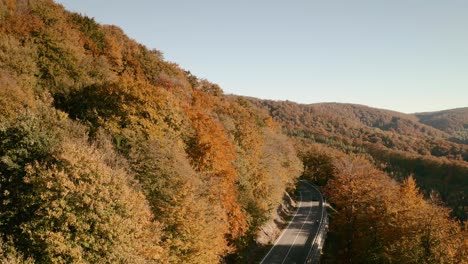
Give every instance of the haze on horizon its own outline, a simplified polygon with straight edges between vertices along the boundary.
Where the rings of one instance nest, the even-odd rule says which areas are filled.
[[[95,18],[99,23],[114,24],[120,27],[131,37],[150,48],[155,48],[163,52],[166,59],[174,62],[198,76],[219,84],[228,93],[277,100],[288,100],[302,103],[335,102],[355,103],[409,113],[441,110],[468,106],[468,35],[466,31],[468,24],[468,1],[455,0],[375,1],[369,0],[347,1],[343,0],[323,1],[307,1],[303,0],[287,1],[229,1],[201,0],[147,1],[143,0],[127,1],[57,0],[68,9]]]

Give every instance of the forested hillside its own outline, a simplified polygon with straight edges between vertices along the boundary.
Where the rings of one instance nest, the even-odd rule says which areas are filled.
[[[265,109],[273,116],[274,120],[281,124],[286,132],[300,142],[299,146],[307,146],[310,142],[324,144],[348,153],[355,153],[368,155],[374,160],[376,165],[396,179],[401,181],[410,175],[414,176],[418,184],[428,196],[432,190],[437,191],[438,195],[454,210],[452,214],[463,220],[467,219],[468,203],[466,199],[468,192],[468,145],[450,142],[450,135],[445,132],[421,123],[415,116],[391,111],[349,104],[326,103],[307,105],[303,105],[285,101],[281,102],[249,98],[248,100],[256,105]]]
[[[98,25],[93,19],[70,12],[49,0],[34,0],[26,1],[0,0],[0,9],[0,252],[1,262],[82,263],[218,263],[225,256],[242,248],[254,236],[260,225],[273,216],[286,188],[294,186],[302,168],[291,143],[269,116],[242,100],[225,97],[217,85],[201,80],[174,64],[165,61],[159,51],[151,50],[127,37],[117,26]]]
[[[448,110],[436,112],[420,113],[414,114],[418,118],[420,122],[431,126],[446,132],[452,136],[451,141],[458,142],[468,144],[468,108],[460,108],[456,109]]]
[[[468,180],[467,146],[449,141],[450,137],[446,132],[421,124],[415,116],[358,105],[329,103],[303,105],[290,102],[283,102],[245,98],[247,100],[269,112],[295,142],[304,167],[303,177],[322,186],[328,200],[337,212],[331,214],[330,229],[322,263],[465,263],[468,259],[468,248],[466,227]]]
[[[307,179],[324,184],[323,188],[328,200],[336,211],[330,215],[330,228],[325,245],[325,254],[322,259],[321,263],[462,263],[468,261],[466,235],[466,229],[462,229],[459,222],[448,217],[450,211],[442,205],[441,200],[435,195],[425,199],[411,176],[401,182],[397,182],[370,162],[368,156],[363,155],[347,154],[334,148],[328,147],[322,144],[309,144],[302,154],[305,170],[303,176]]]
[[[0,263],[204,263],[245,262],[244,252],[251,248],[261,226],[268,221],[273,222],[285,191],[293,191],[300,176],[321,185],[337,212],[332,217],[330,239],[325,263],[462,263],[468,260],[466,233],[466,215],[467,206],[468,146],[454,140],[464,119],[450,117],[455,123],[444,129],[431,120],[446,119],[447,115],[409,115],[357,105],[335,104],[301,105],[289,102],[266,101],[223,94],[221,87],[197,77],[173,63],[165,61],[160,51],[149,49],[126,36],[118,26],[96,24],[94,19],[67,11],[50,0],[0,0]]]

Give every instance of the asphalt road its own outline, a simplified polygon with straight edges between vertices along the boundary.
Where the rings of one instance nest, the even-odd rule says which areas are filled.
[[[318,229],[321,216],[320,192],[307,183],[302,180],[298,188],[300,196],[300,200],[297,211],[288,226],[282,232],[269,252],[265,256],[260,263],[262,264],[279,263],[299,263],[303,264],[306,260],[312,242]]]

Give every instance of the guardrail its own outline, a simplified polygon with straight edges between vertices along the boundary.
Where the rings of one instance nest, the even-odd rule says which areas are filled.
[[[315,236],[310,245],[310,247],[305,263],[309,264],[310,263],[319,263],[322,250],[326,237],[328,230],[329,221],[323,197],[317,187],[307,182],[305,183],[317,190],[320,195],[319,204],[321,208],[321,216],[320,220],[318,224],[318,230]]]

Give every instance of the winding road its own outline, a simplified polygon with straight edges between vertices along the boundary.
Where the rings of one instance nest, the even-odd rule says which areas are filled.
[[[305,181],[301,181],[298,187],[298,191],[300,195],[300,201],[296,212],[293,218],[287,227],[282,232],[276,241],[274,245],[265,256],[260,263],[263,264],[277,263],[281,264],[286,263],[290,264],[295,263],[305,264],[310,250],[310,246],[315,239],[318,231],[320,222],[323,216],[322,213],[323,200],[319,191],[312,185]]]

